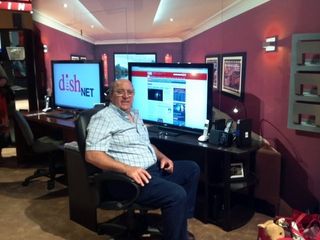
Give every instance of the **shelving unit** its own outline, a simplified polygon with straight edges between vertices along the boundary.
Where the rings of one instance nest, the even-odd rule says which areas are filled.
[[[151,142],[167,155],[176,160],[191,159],[197,162],[201,170],[201,174],[198,187],[198,191],[195,212],[195,217],[205,223],[211,223],[221,227],[226,231],[230,231],[246,224],[253,215],[255,210],[254,203],[254,189],[256,184],[255,169],[255,155],[258,148],[258,143],[253,143],[251,147],[243,148],[231,147],[227,148],[216,146],[209,143],[203,143],[199,144],[196,136],[184,136],[160,138],[156,135],[150,134]],[[231,178],[231,163],[242,163],[245,176],[237,178]]]
[[[288,122],[288,127],[293,129],[320,133],[320,33],[316,33],[314,34],[294,34],[292,37],[292,54],[291,65],[290,88]]]

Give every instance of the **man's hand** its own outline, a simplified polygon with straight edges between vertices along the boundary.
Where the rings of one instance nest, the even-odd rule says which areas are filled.
[[[163,158],[159,159],[160,163],[160,168],[170,173],[171,174],[173,173],[174,167],[173,161],[168,158],[164,156]]]
[[[148,183],[149,183],[149,179],[151,179],[151,176],[145,169],[137,167],[129,166],[127,166],[126,169],[125,174],[131,178],[137,183],[142,186],[143,186]]]

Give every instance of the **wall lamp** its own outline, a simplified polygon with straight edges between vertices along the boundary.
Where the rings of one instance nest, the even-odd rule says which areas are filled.
[[[46,53],[48,52],[48,46],[45,44],[43,44],[43,52]]]
[[[264,43],[263,44],[263,48],[264,48],[266,52],[273,52],[277,51],[277,36],[274,36],[266,38]]]

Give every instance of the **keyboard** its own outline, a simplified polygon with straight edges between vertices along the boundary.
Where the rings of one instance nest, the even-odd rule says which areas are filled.
[[[55,112],[53,112],[45,114],[49,117],[61,119],[69,119],[74,118],[74,114],[72,113],[68,113],[62,112],[64,113],[57,112],[59,113]]]

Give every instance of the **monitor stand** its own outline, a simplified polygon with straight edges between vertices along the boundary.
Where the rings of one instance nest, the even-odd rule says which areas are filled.
[[[160,135],[166,136],[170,136],[175,137],[180,135],[184,133],[178,130],[166,127],[161,126],[151,125],[152,126],[148,126],[148,131],[151,132],[158,133]]]

